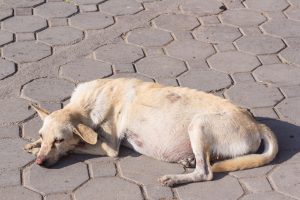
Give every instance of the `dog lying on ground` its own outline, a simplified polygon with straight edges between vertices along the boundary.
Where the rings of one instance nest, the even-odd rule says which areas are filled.
[[[188,174],[166,175],[159,178],[160,183],[167,186],[191,182],[212,180],[214,172],[220,172],[240,170],[261,166],[270,162],[274,159],[278,151],[278,146],[276,137],[268,127],[257,122],[247,110],[237,107],[228,101],[216,96],[195,90],[186,88],[162,86],[156,83],[143,82],[139,80],[122,78],[118,79],[101,79],[81,84],[76,88],[68,105],[62,109],[51,113],[35,105],[33,107],[44,122],[39,132],[40,139],[24,147],[27,151],[36,155],[36,164],[50,166],[58,161],[61,157],[69,152],[114,157],[118,156],[120,144],[127,146],[142,154],[164,161],[179,163],[188,166],[195,164],[195,170]],[[259,147],[263,138],[265,149],[262,154],[255,154]],[[220,157],[227,160],[218,161],[211,166],[210,162],[214,159]]]

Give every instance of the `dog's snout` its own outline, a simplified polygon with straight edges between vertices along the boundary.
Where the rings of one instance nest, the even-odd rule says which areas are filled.
[[[38,157],[35,161],[35,163],[39,165],[43,165],[44,161],[45,161],[45,157]]]

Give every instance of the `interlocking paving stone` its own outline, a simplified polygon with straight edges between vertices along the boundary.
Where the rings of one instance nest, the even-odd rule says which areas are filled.
[[[151,82],[155,81],[151,78],[147,77],[144,75],[137,73],[120,73],[116,74],[110,77],[111,78],[136,78],[147,82]]]
[[[277,108],[281,114],[282,114],[284,118],[290,120],[295,123],[299,125],[300,125],[300,121],[299,117],[300,111],[300,97],[296,97],[294,98],[290,98],[286,99],[279,104],[278,103]]]
[[[18,199],[29,200],[42,200],[42,196],[39,194],[29,190],[26,188],[19,186],[15,187],[8,187],[0,188],[0,193],[1,199],[20,200]]]
[[[193,32],[196,38],[197,39],[204,42],[215,43],[225,43],[232,42],[241,36],[243,36],[237,28],[225,25],[211,25],[209,26],[201,26],[198,28]]]
[[[11,138],[18,138],[19,136],[19,127],[17,126],[11,126],[7,127],[0,127],[0,139]]]
[[[16,67],[14,63],[10,61],[2,59],[1,57],[0,59],[0,80],[3,79],[12,74],[16,71]]]
[[[4,45],[12,41],[13,41],[13,34],[9,32],[5,31],[1,31],[0,29],[0,46]]]
[[[227,74],[220,72],[219,72],[212,70],[195,70],[193,71],[189,71],[183,75],[182,75],[178,78],[181,86],[188,87],[205,91],[210,91],[225,88],[231,85],[231,80]]]
[[[15,8],[15,15],[18,16],[25,16],[32,15],[32,8]]]
[[[101,47],[96,50],[95,53],[96,59],[116,64],[117,63],[131,63],[145,56],[141,48],[132,45],[120,43],[116,43],[118,44],[109,44]]]
[[[19,169],[4,169],[6,170],[0,169],[0,189],[1,187],[14,186],[21,185],[21,173]]]
[[[268,181],[265,177],[258,177],[254,178],[244,178],[239,180],[247,187],[248,191],[249,190],[254,193],[261,192],[271,191],[272,189]]]
[[[274,2],[271,0],[259,1],[261,0],[246,0],[244,3],[248,8],[259,11],[281,11],[288,7],[289,4],[284,0],[278,0],[275,2]]]
[[[73,3],[81,5],[84,4],[98,4],[103,2],[106,0],[74,0],[71,2],[75,2]]]
[[[295,85],[293,86],[282,86],[281,89],[282,90],[284,95],[289,98],[292,97],[300,97],[300,85]]]
[[[293,7],[289,7],[285,12],[285,13],[288,17],[288,18],[296,20],[300,20],[300,9],[298,8]]]
[[[237,10],[229,10],[225,12],[220,15],[221,20],[226,24],[229,24],[237,26],[256,26],[260,24],[266,20],[266,19],[261,13],[257,12],[247,9],[239,9]]]
[[[289,3],[294,6],[299,7],[300,7],[300,1],[298,0],[288,0]]]
[[[51,27],[60,26],[66,26],[68,25],[68,21],[67,18],[52,18],[48,20],[49,24]]]
[[[29,139],[31,140],[38,139],[39,137],[39,131],[42,126],[42,122],[40,118],[38,117],[37,117],[33,119],[24,123],[23,126],[23,138]]]
[[[56,164],[54,168],[45,168],[34,164],[26,168],[23,172],[24,180],[24,184],[26,187],[34,189],[46,194],[61,192],[71,191],[89,179],[86,165],[82,163],[78,162],[73,163],[67,162],[70,160],[60,160],[58,164]]]
[[[254,71],[253,74],[256,78],[258,80],[263,82],[272,84],[277,85],[295,85],[300,84],[300,78],[299,80],[300,74],[300,68],[292,65],[282,64],[275,64],[271,65],[265,65],[261,66]]]
[[[89,159],[89,160],[85,162],[88,163],[90,172],[90,176],[94,178],[101,177],[105,177],[114,176],[116,175],[116,171],[115,164],[114,165],[115,160],[114,158],[106,157],[101,157],[99,158]]]
[[[266,166],[250,169],[238,171],[230,172],[229,174],[235,177],[240,178],[249,178],[260,177],[264,176],[273,169],[274,166],[270,165],[266,165]]]
[[[71,3],[59,2],[48,2],[44,4],[41,4],[43,5],[37,7],[34,9],[34,13],[43,17],[47,18],[64,17],[68,17],[73,14],[77,12],[77,7]]]
[[[44,0],[3,0],[2,2],[7,4],[12,7],[30,7],[35,6],[44,2]]]
[[[139,45],[148,47],[155,46],[161,46],[165,45],[173,40],[173,39],[169,32],[164,31],[156,29],[140,28],[142,29],[137,29],[130,32],[128,38],[128,42]]]
[[[38,79],[33,81],[29,83],[24,86],[22,92],[22,96],[29,99],[34,101],[55,102],[59,102],[65,99],[70,96],[74,88],[74,84],[70,82],[64,80],[53,78],[41,78],[43,79]]]
[[[13,15],[13,10],[9,8],[5,8],[7,9],[0,9],[0,21],[4,19]]]
[[[169,187],[165,187],[156,185],[148,185],[144,187],[146,188],[145,189],[146,195],[149,199],[162,199],[160,200],[169,199],[173,199],[173,195],[171,189]]]
[[[115,0],[109,0],[111,1],[107,1],[102,4],[99,5],[100,10],[104,12],[109,13],[113,15],[127,15],[136,13],[142,10],[143,10],[143,8],[141,4],[134,0],[121,0],[123,1]]]
[[[175,14],[163,14],[154,20],[155,23],[159,28],[171,31],[186,30],[191,30],[197,26],[201,25],[199,23],[199,22],[196,17],[190,16],[191,15]]]
[[[253,82],[251,83],[255,82],[255,81],[251,73],[249,72],[241,72],[237,73],[234,73],[232,76],[233,79],[235,83],[240,83],[251,82],[249,83]]]
[[[280,63],[281,63],[278,57],[279,56],[272,54],[274,55],[262,55],[258,56],[259,59],[262,64],[265,65]]]
[[[136,67],[138,72],[142,73],[154,78],[177,77],[176,76],[183,72],[187,69],[184,63],[184,62],[174,58],[166,56],[158,56],[154,57],[147,57],[140,60],[136,63]]]
[[[33,111],[29,110],[28,107],[28,102],[24,100],[16,98],[9,98],[5,99],[1,99],[0,101],[0,105],[2,109],[0,113],[0,124],[5,124],[15,122],[19,122],[27,118],[33,114]]]
[[[262,84],[256,83],[255,84],[251,83],[241,83],[235,85],[225,92],[225,95],[229,97],[233,102],[239,105],[250,108],[257,107],[262,107],[273,106],[280,101],[283,97],[277,88],[272,87],[268,87]]]
[[[15,33],[20,32],[34,32],[48,26],[46,20],[38,16],[15,16],[13,17],[8,19],[3,22],[3,28],[10,31]]]
[[[34,156],[24,151],[23,148],[24,146],[27,142],[21,139],[1,139],[0,142],[0,158],[2,161],[0,164],[0,171],[5,170],[9,170],[21,168],[32,160],[33,160]]]
[[[280,52],[280,54],[283,58],[289,62],[294,63],[300,65],[300,59],[297,52],[299,52],[300,50],[300,39],[298,38],[286,38],[285,41],[288,45],[287,48],[286,48]]]
[[[274,19],[269,21],[268,21],[261,26],[265,31],[266,32],[270,34],[279,36],[284,37],[298,37],[300,33],[300,21],[296,21],[287,19]]]
[[[271,180],[271,182],[275,185],[275,189],[281,192],[292,196],[299,199],[300,195],[299,187],[300,181],[300,173],[299,175],[300,167],[300,163],[288,163],[280,166],[273,171],[272,172],[269,176]]]
[[[31,41],[22,41],[20,42],[16,42],[8,45],[3,48],[3,57],[13,60],[20,63],[37,61],[50,55],[51,55],[51,48],[47,45],[43,44],[39,42]]]
[[[182,1],[181,5],[180,5],[183,11],[184,12],[201,16],[216,14],[220,13],[222,10],[220,7],[224,5],[220,2],[216,0],[207,1],[203,0],[190,0],[188,1]]]
[[[278,118],[278,117],[274,110],[272,109],[274,108],[267,107],[265,108],[255,108],[251,109],[251,113],[256,117],[260,117],[273,118],[275,119]]]
[[[26,33],[17,33],[16,36],[16,40],[18,41],[22,41],[35,40],[35,34],[30,32]]]
[[[142,200],[143,198],[140,190],[138,186],[132,183],[126,181],[117,177],[106,177],[102,178],[98,178],[90,180],[90,181],[77,190],[75,192],[75,196],[76,200],[83,200],[87,199],[94,200],[99,199],[100,196],[102,200],[103,199],[111,200],[118,199],[119,199]]]
[[[90,81],[90,80],[102,78],[107,76],[112,75],[112,69],[110,64],[104,62],[92,60],[93,59],[80,59],[62,66],[60,72],[61,77],[63,77],[70,80],[75,82],[79,82]]]
[[[215,51],[212,46],[212,45],[202,42],[193,40],[186,40],[184,41],[175,41],[171,43],[171,44],[167,46],[166,50],[168,54],[174,57],[186,60],[195,60],[204,59],[216,52]]]
[[[83,32],[77,29],[70,27],[62,26],[58,26],[56,27],[52,27],[45,30],[39,33],[38,34],[38,40],[42,41],[48,44],[53,46],[58,45],[69,45],[74,44],[78,42],[83,39]]]
[[[255,54],[269,54],[278,52],[280,50],[285,47],[285,46],[281,39],[270,36],[265,35],[261,35],[259,36],[244,36],[236,41],[236,44],[241,51],[243,51]]]
[[[187,200],[202,199],[227,199],[229,200],[236,199],[242,195],[243,191],[238,182],[236,179],[229,176],[225,176],[215,180],[207,182],[200,182],[192,184],[184,185],[175,189],[178,191],[179,198]]]
[[[81,12],[93,12],[98,10],[98,9],[97,5],[80,5],[79,8]]]
[[[283,195],[275,192],[265,192],[265,193],[249,194],[241,198],[241,200],[263,200],[267,199],[278,200],[292,200],[292,198]]]
[[[250,71],[256,67],[260,65],[260,63],[256,57],[245,53],[233,51],[229,51],[231,52],[224,52],[218,53],[214,55],[207,60],[211,67],[216,69],[217,70],[229,73],[238,72],[245,72]]]
[[[66,193],[61,193],[57,194],[50,194],[45,196],[45,200],[70,200],[72,199],[70,194]]]
[[[70,18],[70,24],[75,27],[85,30],[98,29],[102,29],[114,24],[114,21],[112,17],[98,12],[92,12],[88,13],[81,13]]]

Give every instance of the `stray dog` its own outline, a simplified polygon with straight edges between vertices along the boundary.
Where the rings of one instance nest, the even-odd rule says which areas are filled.
[[[122,143],[140,153],[163,161],[179,163],[188,166],[195,164],[195,170],[188,174],[166,175],[159,178],[160,183],[167,186],[191,182],[212,180],[214,172],[221,172],[239,170],[257,167],[271,162],[275,157],[278,151],[278,146],[276,137],[268,127],[255,121],[251,114],[246,110],[238,107],[226,100],[216,96],[188,88],[163,86],[156,83],[149,83],[134,79],[119,78],[121,79],[101,79],[81,84],[77,87],[71,97],[70,102],[65,108],[51,113],[35,105],[32,105],[43,121],[43,125],[39,132],[40,139],[25,146],[25,150],[36,155],[36,164],[50,166],[58,161],[60,157],[70,152],[114,157],[118,156],[120,144]],[[262,154],[255,154],[259,147],[263,138],[265,149]],[[210,161],[220,157],[224,160],[215,162],[211,167]]]

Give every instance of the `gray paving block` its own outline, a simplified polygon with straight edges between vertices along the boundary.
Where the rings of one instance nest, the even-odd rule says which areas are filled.
[[[91,5],[81,5],[79,6],[80,12],[94,12],[98,10],[98,9],[97,5],[89,4]]]
[[[267,54],[276,53],[285,47],[285,46],[281,39],[277,38],[267,35],[262,35],[258,36],[242,36],[244,37],[238,39],[236,42],[237,47],[242,51],[248,52],[254,54]]]
[[[13,10],[9,8],[2,8],[4,9],[0,9],[0,21],[13,15]]]
[[[300,97],[293,97],[295,98],[290,98],[286,99],[276,106],[277,109],[283,117],[285,119],[292,122],[297,124],[300,125],[300,121],[299,117],[300,111]]]
[[[227,200],[238,199],[243,193],[243,191],[241,187],[236,179],[229,176],[226,176],[216,180],[205,182],[200,182],[177,187],[176,190],[180,199],[190,200],[199,199],[216,199],[214,200],[220,199]]]
[[[146,57],[138,61],[135,65],[138,72],[144,74],[148,75],[149,77],[158,78],[175,77],[181,73],[187,70],[186,66],[185,66],[184,62],[174,58],[166,56],[157,56],[155,57]]]
[[[217,50],[217,51],[222,52],[231,51],[235,51],[236,49],[234,45],[232,43],[228,42],[229,43],[223,43],[215,44],[215,46]]]
[[[281,90],[285,96],[289,98],[294,97],[300,97],[300,85],[296,85],[292,86],[284,86],[280,87],[281,89]]]
[[[24,123],[23,124],[23,128],[22,132],[23,134],[23,138],[24,138],[28,139],[32,141],[38,139],[39,137],[39,130],[41,129],[42,125],[42,120],[38,117],[35,118],[30,120]]]
[[[19,169],[0,169],[0,188],[3,187],[12,186],[16,186],[21,185],[21,173]]]
[[[51,27],[60,26],[68,26],[68,22],[67,18],[50,18],[52,19],[48,19],[48,22]]]
[[[297,52],[299,52],[300,50],[300,39],[298,38],[285,38],[285,42],[288,44],[287,48],[286,48],[280,52],[281,57],[282,57],[289,63],[294,63],[300,65],[300,59]]]
[[[159,46],[163,46],[167,44],[173,40],[173,39],[169,32],[164,31],[156,29],[144,28],[140,28],[142,29],[136,29],[130,32],[128,38],[128,42],[142,46],[149,47]]]
[[[219,71],[226,72],[226,73],[243,72],[247,72],[252,70],[256,67],[260,65],[260,63],[256,57],[249,54],[244,53],[235,51],[230,51],[228,52],[221,52],[214,55],[207,60],[207,61],[211,67]]]
[[[19,127],[15,125],[14,126],[4,127],[0,127],[0,139],[13,138],[19,138]]]
[[[71,45],[77,43],[82,40],[84,36],[83,32],[77,29],[71,27],[63,26],[59,26],[55,27],[52,27],[45,30],[37,34],[37,36],[38,40],[42,41],[48,44],[53,46],[62,45]]]
[[[221,20],[226,24],[229,24],[241,27],[246,26],[257,26],[263,22],[266,21],[266,17],[263,16],[262,13],[256,12],[252,10],[246,9],[239,9],[237,10],[228,10],[220,15]]]
[[[117,73],[119,74],[115,74],[109,78],[134,78],[142,80],[148,82],[154,82],[154,80],[153,79],[141,74],[137,73]]]
[[[251,109],[252,114],[256,117],[263,117],[277,119],[278,117],[276,113],[275,112],[272,107],[267,107],[269,108],[255,108]]]
[[[114,21],[112,17],[108,15],[103,14],[99,12],[92,12],[88,13],[81,13],[70,18],[70,25],[83,30],[92,30],[103,29],[108,27],[114,24]]]
[[[71,191],[89,179],[87,170],[87,166],[84,164],[79,162],[75,163],[69,163],[68,160],[61,160],[56,166],[55,168],[45,168],[34,164],[26,168],[23,172],[24,180],[23,180],[25,187],[32,188],[44,194],[56,193],[61,192],[66,192]]]
[[[29,102],[26,101],[21,99],[15,98],[9,98],[5,99],[1,99],[0,102],[0,106],[2,109],[0,113],[0,124],[6,124],[15,122],[19,122],[26,119],[34,113],[33,111],[28,109]]]
[[[220,8],[223,4],[220,2],[216,0],[207,1],[203,0],[190,0],[188,1],[183,1],[180,5],[184,13],[195,14],[200,16],[211,15],[216,14],[222,11]]]
[[[244,2],[247,7],[254,10],[266,12],[264,11],[281,11],[288,7],[289,4],[284,0],[279,0],[275,2],[274,2],[271,0],[259,1],[261,0],[248,0]]]
[[[46,20],[38,16],[15,16],[13,17],[8,19],[3,22],[3,28],[6,30],[8,30],[15,33],[20,32],[34,32],[48,26]]]
[[[44,199],[47,200],[72,200],[71,195],[67,193],[60,193],[56,194],[52,194],[46,195]]]
[[[160,186],[156,185],[148,185],[144,187],[146,188],[145,189],[146,195],[150,200],[164,200],[173,199],[173,194],[171,188],[167,187]]]
[[[267,175],[267,173],[271,171],[274,167],[273,165],[267,165],[265,166],[244,170],[237,171],[231,172],[229,174],[235,177],[240,178],[249,178],[262,177]]]
[[[29,200],[42,200],[42,196],[39,194],[21,186],[16,186],[18,187],[8,187],[0,188],[0,193],[1,199],[20,200],[18,199]]]
[[[298,21],[286,19],[282,18],[284,19],[276,19],[270,20],[262,25],[262,29],[266,32],[270,34],[279,36],[287,38],[288,37],[298,37],[300,33],[300,21]]]
[[[106,0],[73,0],[74,3],[79,5],[90,4],[98,4],[103,2]]]
[[[12,74],[15,73],[16,69],[15,63],[12,62],[4,59],[0,58],[0,80],[3,79]]]
[[[114,15],[127,15],[136,13],[142,10],[143,10],[143,8],[141,4],[134,0],[121,0],[123,1],[115,0],[109,0],[111,1],[107,1],[99,5],[100,10],[106,13],[108,13]]]
[[[178,78],[179,82],[181,86],[188,87],[200,90],[207,91],[211,91],[220,89],[225,88],[231,85],[231,80],[227,74],[213,70],[192,70],[194,71],[189,71]]]
[[[43,0],[19,0],[15,1],[9,0],[4,0],[2,1],[4,4],[8,4],[11,7],[32,7],[40,4],[44,2]]]
[[[245,196],[240,200],[263,200],[267,199],[278,200],[291,200],[293,199],[289,197],[278,193],[276,192],[262,192],[264,193],[250,194],[249,194]]]
[[[29,83],[24,86],[22,92],[22,96],[29,99],[33,101],[55,102],[60,102],[70,96],[73,91],[74,87],[74,84],[70,82],[61,79],[53,78],[40,78],[42,79],[37,79]]]
[[[75,196],[76,200],[86,200],[84,199],[94,200],[99,199],[100,196],[102,199],[111,200],[119,199],[142,200],[143,198],[141,192],[138,186],[132,183],[126,181],[122,179],[115,177],[104,177],[102,178],[98,178],[90,180],[90,181],[77,190],[75,192]]]
[[[24,8],[20,7],[22,8],[15,8],[15,15],[18,16],[25,16],[32,15],[32,8],[28,7],[29,8]]]
[[[196,27],[200,25],[200,24],[196,17],[190,16],[191,15],[175,14],[164,14],[162,15],[161,15],[157,18],[154,21],[157,27],[167,30],[172,31],[191,30]]]
[[[197,39],[204,42],[213,43],[227,43],[232,42],[238,38],[242,36],[242,35],[238,29],[234,27],[225,25],[217,24],[218,25],[213,25],[201,26],[198,28],[193,32],[196,38]]]
[[[26,41],[35,40],[35,34],[30,32],[26,32],[28,33],[17,33],[16,36],[16,40],[19,41]]]
[[[265,177],[257,177],[255,178],[244,178],[239,180],[246,186],[246,188],[250,191],[256,193],[260,192],[264,192],[271,191],[272,189],[268,181]]]
[[[300,7],[300,3],[299,0],[287,0],[289,1],[287,2],[293,6]]]
[[[258,56],[258,57],[260,61],[263,65],[276,64],[281,63],[277,55],[273,54],[269,55],[262,55]]]
[[[13,60],[20,63],[37,61],[42,59],[50,55],[51,55],[51,48],[48,46],[39,42],[31,41],[23,41],[21,42],[16,42],[6,46],[3,49],[3,57]]]
[[[285,13],[288,17],[289,18],[295,20],[300,20],[300,16],[299,12],[300,14],[300,9],[296,7],[289,7],[285,12]]]
[[[47,18],[66,17],[68,17],[77,12],[77,8],[74,4],[70,3],[62,2],[48,2],[44,4],[35,8],[34,9],[34,13],[43,17]]]
[[[237,72],[239,73],[234,73],[232,76],[233,79],[235,83],[242,83],[251,82],[249,83],[253,82],[251,83],[255,82],[255,81],[251,73],[252,72]]]
[[[216,15],[212,15],[210,16],[206,16],[200,17],[201,25],[209,25],[220,24],[220,21]]]
[[[1,46],[13,41],[13,34],[9,32],[6,31],[2,31],[1,29],[0,34],[0,46]]]
[[[89,166],[90,176],[94,178],[101,177],[112,177],[116,175],[116,168],[114,162],[115,162],[115,158],[105,157],[101,157],[99,158],[95,158],[87,160],[86,163],[88,163]]]

